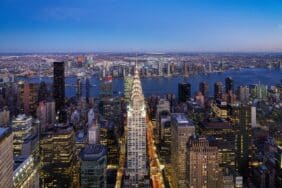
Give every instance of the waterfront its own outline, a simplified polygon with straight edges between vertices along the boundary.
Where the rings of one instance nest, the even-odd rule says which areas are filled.
[[[145,96],[158,95],[163,95],[169,93],[177,95],[177,88],[179,82],[187,81],[191,83],[193,95],[197,91],[199,87],[199,83],[203,81],[207,82],[209,86],[209,95],[213,95],[213,91],[214,89],[213,84],[218,81],[221,81],[224,85],[224,79],[229,76],[233,78],[234,82],[235,88],[241,85],[259,84],[258,83],[269,86],[274,85],[281,83],[282,77],[282,70],[255,68],[251,69],[245,68],[247,69],[236,70],[232,70],[221,73],[211,73],[207,74],[195,75],[188,77],[177,76],[175,77],[161,77],[141,78],[143,90]],[[77,77],[66,77],[66,96],[69,97],[75,96],[76,88],[75,86]],[[91,87],[90,92],[90,96],[98,97],[99,93],[99,86],[100,82],[99,78],[93,76],[90,80]],[[124,82],[122,78],[113,79],[113,90],[115,95],[122,95],[124,88]],[[37,83],[41,80],[37,77],[26,79],[30,82]],[[44,77],[40,79],[43,80],[47,83],[52,83],[52,78]],[[85,95],[85,87],[83,87],[82,94]]]

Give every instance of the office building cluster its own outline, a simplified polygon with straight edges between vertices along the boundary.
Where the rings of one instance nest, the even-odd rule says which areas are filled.
[[[49,64],[40,64],[43,76],[38,76],[33,62],[27,70],[27,64],[12,69],[8,63],[5,70],[0,69],[0,187],[21,187],[25,188],[42,187],[117,187],[170,187],[175,188],[220,187],[225,188],[238,187],[282,187],[282,127],[281,123],[282,93],[281,81],[277,80],[277,85],[263,83],[245,84],[238,84],[238,79],[229,74],[227,66],[234,59],[233,70],[247,66],[240,57],[210,57],[202,64],[203,56],[180,56],[177,61],[175,55],[167,56],[142,54],[137,57],[129,54],[113,56],[90,56],[78,55],[74,58],[67,56],[53,56],[62,61],[52,62],[51,70]],[[212,79],[213,83],[209,80],[213,72],[218,76],[224,74],[224,79]],[[201,75],[199,83],[193,82],[192,75]],[[250,66],[259,66],[255,57]],[[159,91],[158,83],[164,89]]]

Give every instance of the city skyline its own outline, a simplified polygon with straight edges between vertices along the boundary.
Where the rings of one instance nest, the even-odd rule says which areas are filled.
[[[67,0],[45,2],[41,1],[4,0],[0,4],[1,15],[0,20],[1,32],[0,30],[1,53],[11,53],[26,52],[33,53],[56,52],[282,52],[282,46],[282,3],[277,0],[263,0],[259,2],[251,0],[227,1],[218,0],[211,2],[206,0],[198,1],[158,1],[145,2],[141,1],[125,1],[113,0],[103,1],[99,0],[91,1],[65,1]]]
[[[282,187],[282,5],[281,0],[138,0],[0,0],[0,175],[0,187],[11,188],[80,188],[88,187],[111,188],[211,188]]]

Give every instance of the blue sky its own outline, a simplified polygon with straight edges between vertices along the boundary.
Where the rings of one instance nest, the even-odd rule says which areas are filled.
[[[282,0],[276,0],[32,0],[0,0],[0,52],[109,52],[133,52],[137,51],[154,52],[172,52],[176,51],[187,52],[219,52],[251,52],[255,51],[272,52],[282,52]]]

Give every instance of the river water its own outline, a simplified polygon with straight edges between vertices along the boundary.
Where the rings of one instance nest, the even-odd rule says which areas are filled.
[[[171,93],[177,95],[178,88],[178,83],[185,81],[191,83],[192,88],[192,95],[199,89],[199,83],[203,81],[207,82],[209,86],[209,95],[213,95],[214,86],[213,86],[215,82],[220,81],[224,84],[225,78],[229,76],[233,78],[234,82],[235,88],[241,85],[259,84],[259,82],[264,85],[269,85],[267,86],[275,85],[281,83],[282,79],[282,70],[267,69],[257,68],[250,69],[246,68],[247,69],[235,70],[231,70],[221,73],[213,73],[198,75],[194,75],[187,78],[182,76],[170,77],[164,77],[142,78],[141,80],[142,82],[143,92],[146,97],[152,95],[163,95],[167,93]],[[77,77],[66,77],[66,96],[69,97],[75,96],[76,87],[75,86]],[[96,77],[92,76],[90,80],[91,87],[90,92],[90,96],[95,96],[96,98],[99,94],[99,90],[100,80]],[[124,81],[121,77],[113,80],[113,90],[115,95],[122,95],[124,88]],[[27,78],[29,82],[37,83],[41,80],[37,77],[32,78]],[[40,78],[51,85],[53,79],[48,77]],[[83,86],[82,94],[85,95],[85,86]]]

